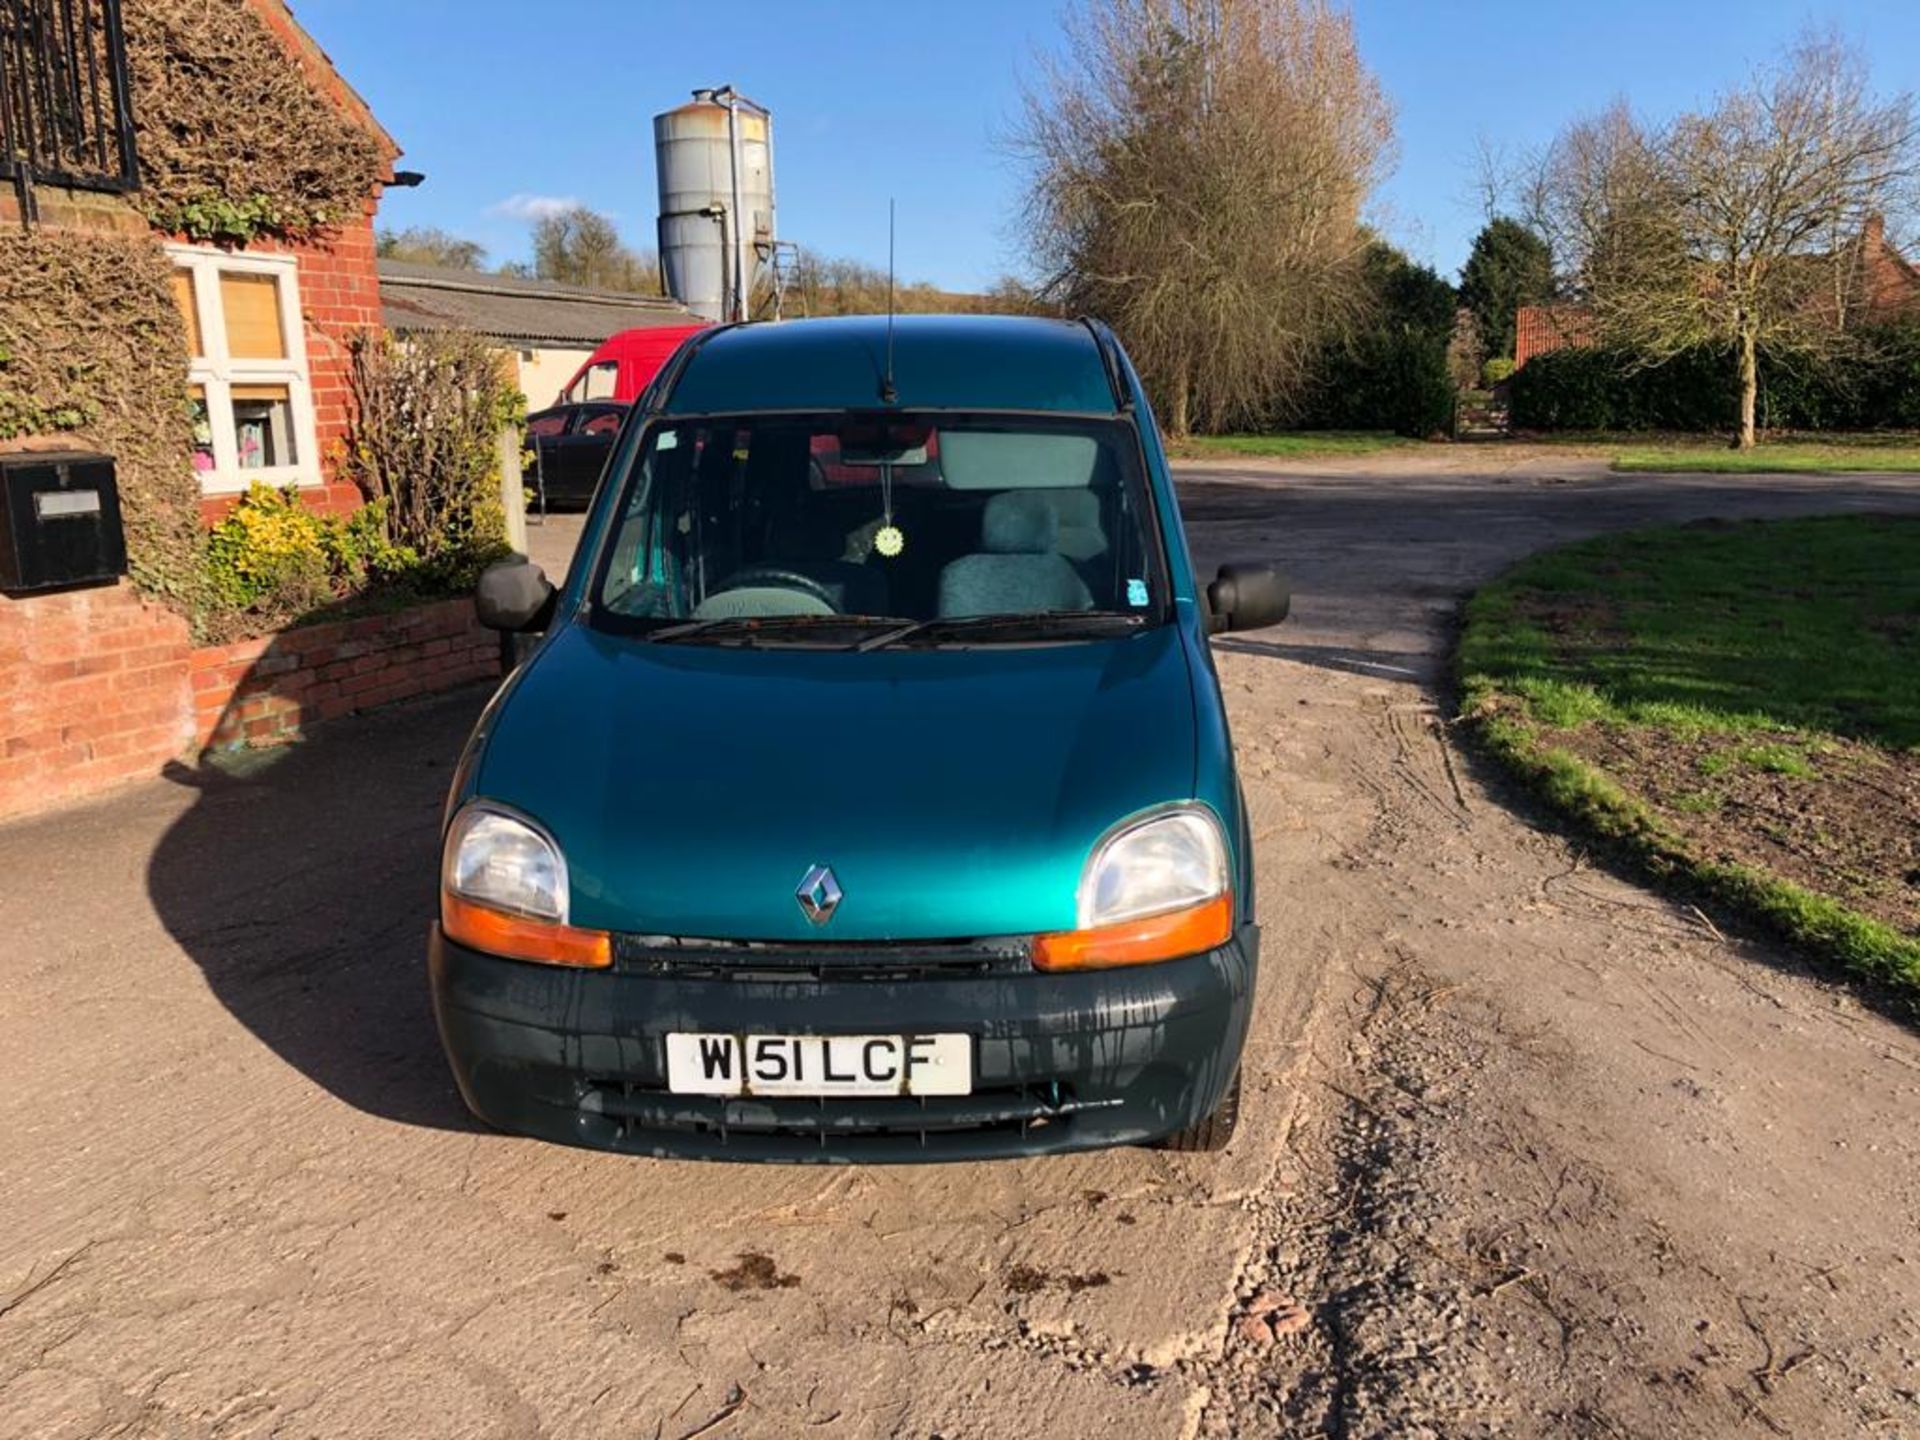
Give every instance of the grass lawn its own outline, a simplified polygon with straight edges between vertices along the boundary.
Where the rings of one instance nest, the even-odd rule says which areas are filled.
[[[1557,431],[1516,433],[1515,441],[1606,455],[1615,471],[1649,473],[1797,473],[1920,472],[1920,433],[1905,431],[1867,432],[1772,432],[1754,451],[1742,452],[1731,449],[1729,435],[1668,432]]]
[[[1809,949],[1920,1001],[1920,519],[1873,516],[1697,525],[1609,536],[1534,556],[1471,599],[1458,655],[1464,710],[1492,752],[1583,826],[1652,867],[1757,916]]]
[[[1250,457],[1297,458],[1301,459],[1365,455],[1417,445],[1422,442],[1388,432],[1300,431],[1269,434],[1234,434],[1190,437],[1181,441],[1167,440],[1168,454],[1180,459]]]
[[[1920,444],[1912,435],[1904,435],[1814,442],[1768,441],[1749,451],[1732,450],[1724,441],[1624,446],[1616,452],[1612,469],[1625,472],[1812,473],[1920,471]]]

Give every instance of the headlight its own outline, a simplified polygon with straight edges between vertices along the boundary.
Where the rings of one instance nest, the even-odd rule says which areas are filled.
[[[469,805],[456,819],[447,837],[443,878],[448,893],[505,911],[562,923],[567,917],[568,885],[566,866],[555,841],[528,822],[506,812],[479,805]]]
[[[1088,862],[1078,893],[1076,930],[1036,937],[1033,955],[1036,968],[1052,970],[1083,969],[1143,963],[1194,954],[1223,944],[1232,933],[1233,907],[1227,849],[1219,825],[1210,812],[1196,807],[1167,811],[1121,829],[1102,842]]]
[[[566,863],[556,842],[532,821],[485,802],[474,802],[458,813],[447,834],[442,867],[442,929],[451,940],[492,954],[546,963],[601,968],[611,964],[611,940],[607,932],[579,929],[568,924],[569,883]]]
[[[1078,928],[1089,929],[1199,904],[1218,897],[1229,888],[1226,849],[1217,823],[1198,810],[1179,810],[1152,818],[1110,836],[1093,854],[1080,887],[1077,920]]]

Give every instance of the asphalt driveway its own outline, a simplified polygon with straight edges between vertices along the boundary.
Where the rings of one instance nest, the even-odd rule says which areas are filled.
[[[911,1435],[1287,1433],[1920,1434],[1920,1047],[1912,1030],[1777,952],[1602,870],[1532,819],[1448,736],[1443,663],[1459,598],[1522,553],[1597,530],[1708,517],[1920,508],[1912,477],[1620,477],[1550,453],[1457,449],[1314,469],[1215,465],[1182,472],[1195,558],[1278,556],[1296,578],[1296,616],[1284,629],[1216,641],[1256,831],[1267,945],[1242,1133],[1223,1157],[1126,1152],[987,1166],[807,1170],[636,1161],[493,1135],[465,1118],[438,1052],[421,974],[440,806],[457,749],[485,696],[472,692],[347,723],[305,746],[190,770],[71,812],[0,827],[0,1138],[0,1435]],[[534,552],[557,575],[577,519],[535,527]],[[1277,1341],[1246,1309],[1293,1299],[1306,1319]]]

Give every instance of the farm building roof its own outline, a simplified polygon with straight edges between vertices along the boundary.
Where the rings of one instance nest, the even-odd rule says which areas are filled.
[[[382,306],[389,327],[399,332],[455,329],[473,331],[503,342],[529,346],[593,347],[620,330],[703,323],[672,299],[620,292],[589,289],[552,282],[383,259],[378,262]]]

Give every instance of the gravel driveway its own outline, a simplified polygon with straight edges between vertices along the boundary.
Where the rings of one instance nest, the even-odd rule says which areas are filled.
[[[323,739],[0,830],[7,917],[0,959],[0,1436],[568,1436],[1257,1434],[1888,1435],[1920,1431],[1920,1039],[1777,951],[1591,865],[1454,747],[1445,724],[1444,659],[1460,596],[1522,553],[1595,530],[1708,516],[1920,508],[1911,478],[1610,477],[1589,460],[1465,448],[1323,467],[1188,466],[1184,504],[1198,560],[1277,554],[1296,576],[1296,617],[1284,629],[1216,641],[1256,828],[1267,940],[1242,1133],[1224,1157],[1125,1152],[989,1166],[812,1170],[633,1161],[482,1133],[465,1119],[438,1053],[420,972],[440,802],[455,753],[484,696],[469,694],[347,723]],[[1284,1337],[1244,1312],[1286,1298],[1307,1313]],[[570,521],[554,520],[535,546],[558,556]]]

